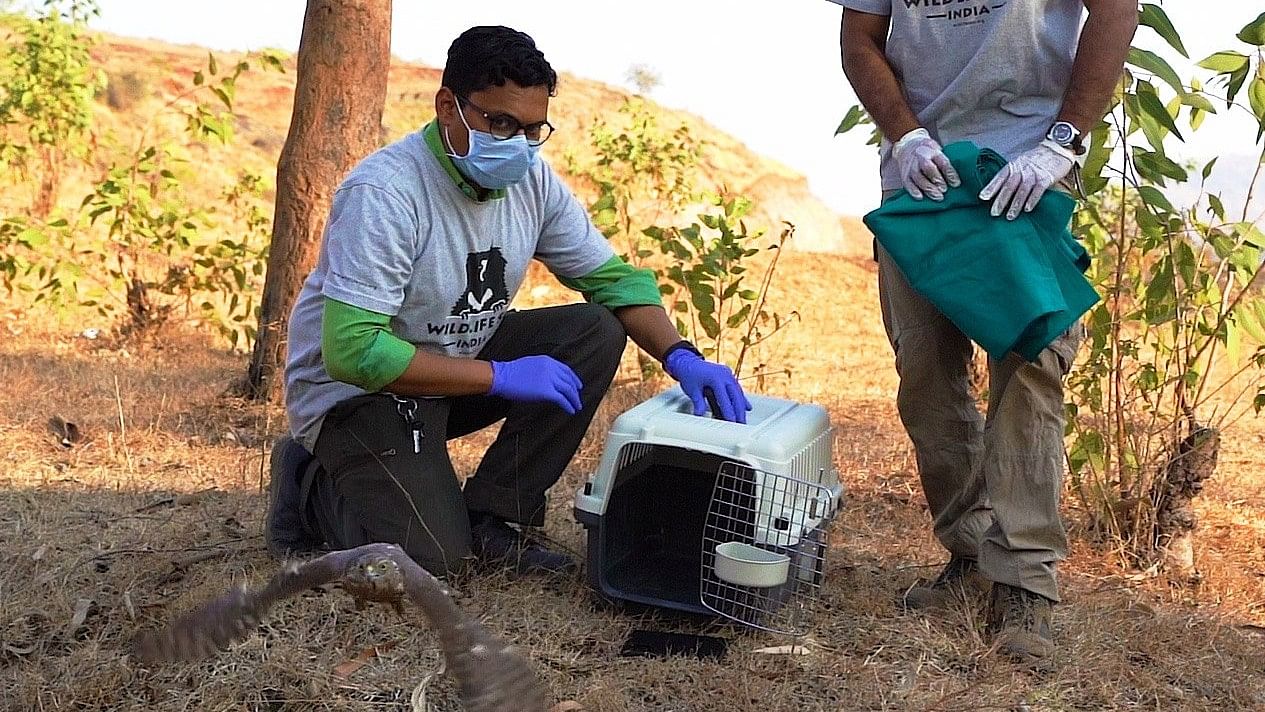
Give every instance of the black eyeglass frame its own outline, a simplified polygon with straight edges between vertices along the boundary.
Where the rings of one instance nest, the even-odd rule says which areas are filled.
[[[488,122],[489,128],[493,128],[497,120],[511,121],[515,129],[507,135],[502,136],[493,131],[488,132],[498,140],[508,140],[522,133],[531,146],[541,146],[552,134],[555,128],[547,120],[525,125],[509,113],[491,113],[478,105],[467,97],[459,96],[455,96],[459,101],[472,107]],[[543,131],[543,138],[536,140],[530,138],[529,132],[533,130],[537,132]]]

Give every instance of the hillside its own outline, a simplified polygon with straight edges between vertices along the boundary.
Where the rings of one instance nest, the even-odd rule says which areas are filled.
[[[797,226],[793,249],[856,255],[869,254],[870,236],[858,219],[838,215],[810,192],[804,176],[769,158],[753,153],[744,144],[691,114],[657,106],[662,126],[673,128],[684,123],[702,144],[700,188],[711,189],[721,185],[754,201],[751,224],[766,226],[773,235],[784,219]],[[119,124],[134,124],[151,108],[186,90],[193,72],[206,68],[206,49],[104,35],[94,54],[115,86],[141,84],[143,97],[125,107],[113,108],[105,101],[99,108]],[[295,75],[293,59],[288,59],[285,73],[250,71],[239,80],[235,108],[238,118],[236,146],[208,153],[209,164],[199,168],[226,180],[236,165],[274,166],[289,123]],[[564,178],[568,178],[563,157],[569,151],[588,152],[588,128],[599,118],[613,118],[629,93],[604,84],[565,73],[560,76],[558,95],[551,101],[550,120],[557,130],[541,153]],[[433,117],[433,98],[442,70],[393,59],[383,120],[383,140],[392,140],[412,131]],[[216,57],[225,67],[237,58],[228,53]]]

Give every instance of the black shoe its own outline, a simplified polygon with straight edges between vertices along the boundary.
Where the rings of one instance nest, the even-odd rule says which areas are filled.
[[[913,587],[904,593],[901,602],[906,609],[928,611],[949,609],[958,602],[981,597],[989,591],[989,583],[979,571],[977,563],[973,560],[953,556],[936,579],[928,584]]]
[[[519,573],[562,573],[574,571],[578,568],[576,561],[569,555],[549,550],[541,544],[531,539],[502,519],[489,515],[471,514],[472,552],[482,564],[494,564],[512,567]]]
[[[290,436],[284,436],[275,443],[272,450],[270,465],[269,505],[265,523],[264,538],[269,555],[282,560],[292,555],[309,552],[319,548],[319,543],[312,540],[303,527],[300,497],[301,488],[300,478],[313,456]]]

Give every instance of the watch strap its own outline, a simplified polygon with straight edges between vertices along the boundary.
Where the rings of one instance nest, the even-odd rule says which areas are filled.
[[[704,358],[703,354],[688,340],[682,339],[667,348],[660,360],[665,363],[670,355],[677,350],[685,350],[695,354],[701,358]]]

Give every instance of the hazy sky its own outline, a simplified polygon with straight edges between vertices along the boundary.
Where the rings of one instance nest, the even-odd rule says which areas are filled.
[[[402,58],[441,67],[452,38],[473,24],[506,24],[531,34],[556,69],[622,86],[629,66],[644,63],[660,75],[663,82],[651,95],[661,103],[700,115],[719,128],[738,137],[754,149],[806,174],[815,193],[840,212],[858,215],[878,205],[877,157],[861,132],[838,138],[832,134],[846,108],[857,101],[840,68],[838,34],[841,9],[827,0],[728,1],[712,0],[562,0],[547,2],[394,0],[392,53]],[[114,33],[224,49],[297,48],[305,4],[304,0],[99,0],[103,16],[93,25]],[[1162,4],[1180,30],[1194,61],[1237,42],[1232,34],[1262,11],[1262,4],[1253,0],[1169,0]],[[1223,155],[1222,162],[1254,163],[1249,118],[1210,117],[1187,150],[1191,157]],[[1167,56],[1186,80],[1197,71],[1146,28],[1140,28],[1137,43]]]

